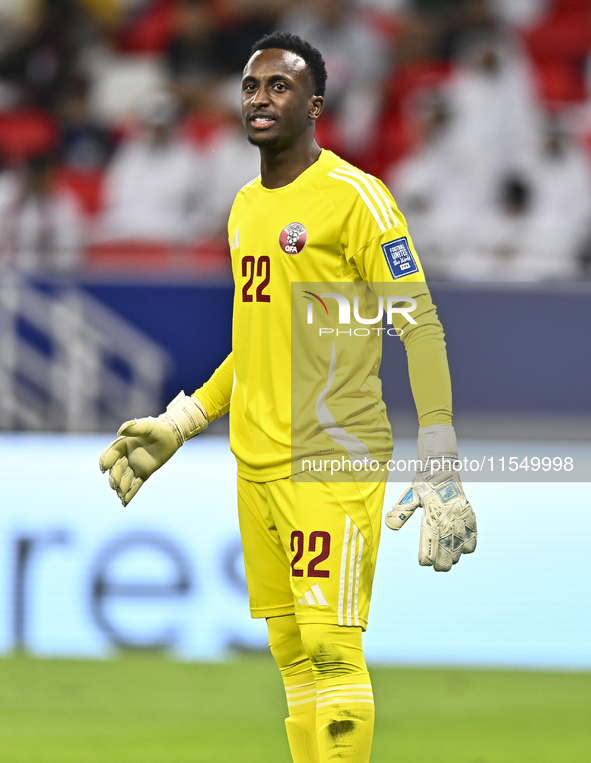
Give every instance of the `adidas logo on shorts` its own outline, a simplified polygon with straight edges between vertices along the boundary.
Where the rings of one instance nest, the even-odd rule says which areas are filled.
[[[309,591],[306,592],[303,597],[299,600],[299,604],[303,605],[307,604],[313,606],[328,606],[328,603],[325,598],[318,584],[314,584]]]

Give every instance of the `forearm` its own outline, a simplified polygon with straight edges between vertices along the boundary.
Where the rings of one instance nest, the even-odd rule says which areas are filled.
[[[406,323],[402,337],[404,342],[407,355],[410,381],[419,421],[419,427],[425,427],[438,424],[452,425],[452,400],[451,383],[443,329],[429,294],[417,296],[417,308],[412,314],[418,325]]]
[[[216,370],[205,384],[193,393],[205,407],[209,421],[219,418],[229,411],[230,402],[233,386],[234,373],[233,364],[233,356],[231,352],[220,366]]]

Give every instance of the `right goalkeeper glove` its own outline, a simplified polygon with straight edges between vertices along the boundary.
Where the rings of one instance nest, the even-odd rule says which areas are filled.
[[[149,417],[127,421],[119,428],[118,436],[100,456],[99,465],[102,472],[110,469],[109,484],[117,493],[124,507],[128,504],[146,480],[158,469],[171,458],[184,442],[204,430],[208,425],[208,416],[201,402],[195,397],[190,397],[181,392],[167,407],[166,411],[157,418]]]

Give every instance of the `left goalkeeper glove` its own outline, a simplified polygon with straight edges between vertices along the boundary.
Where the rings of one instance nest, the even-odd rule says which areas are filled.
[[[391,529],[398,531],[419,506],[424,508],[420,536],[419,563],[423,566],[433,566],[436,571],[449,571],[459,560],[462,553],[471,553],[476,549],[477,534],[476,517],[465,495],[458,472],[450,467],[457,458],[457,444],[453,427],[445,425],[436,425],[419,429],[418,443],[418,456],[422,467],[417,473],[411,486],[399,500],[393,510],[386,515],[386,524]]]

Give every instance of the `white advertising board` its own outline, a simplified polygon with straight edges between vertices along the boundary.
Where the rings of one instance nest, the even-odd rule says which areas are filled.
[[[209,436],[190,441],[141,491],[127,508],[123,508],[98,468],[98,456],[111,439],[105,436],[23,435],[0,435],[0,652],[7,653],[18,647],[43,656],[106,657],[121,645],[138,648],[166,647],[179,659],[204,660],[225,658],[232,649],[263,649],[266,644],[266,623],[249,618],[236,512],[235,464],[225,439]],[[365,650],[372,663],[507,665],[562,667],[591,667],[588,539],[591,535],[591,514],[581,484],[545,483],[472,483],[466,488],[479,520],[479,548],[446,575],[417,564],[419,517],[415,517],[398,533],[383,530]],[[386,507],[392,505],[407,485],[388,484]]]

